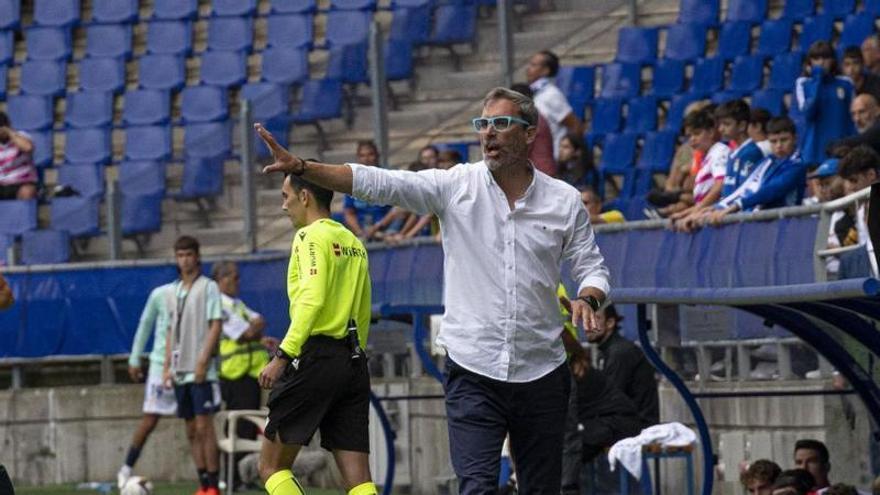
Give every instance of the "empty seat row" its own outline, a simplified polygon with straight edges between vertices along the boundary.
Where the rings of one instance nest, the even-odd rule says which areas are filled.
[[[840,19],[857,12],[855,0],[826,0],[819,2],[815,0],[785,0],[781,18],[797,20],[817,14],[826,15]],[[679,15],[676,23],[713,26],[718,24],[720,19],[721,5],[721,0],[681,0],[679,6]],[[724,21],[744,21],[756,24],[765,20],[768,16],[768,0],[730,0]],[[861,12],[873,15],[880,15],[880,0],[861,0]],[[817,8],[817,3],[821,3],[821,8]]]

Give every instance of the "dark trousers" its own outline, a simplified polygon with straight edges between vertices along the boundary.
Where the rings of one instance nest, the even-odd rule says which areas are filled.
[[[579,421],[578,416],[577,383],[572,375],[572,386],[569,401],[564,434],[561,487],[564,495],[579,495],[581,491],[581,472],[583,468],[583,441],[581,433],[578,429]]]
[[[516,468],[518,491],[524,494],[559,494],[561,484],[563,435],[571,383],[571,377],[567,364],[563,364],[547,375],[534,381],[525,383],[511,383],[494,380],[468,371],[447,358],[444,380],[451,460],[459,482],[459,493],[464,494],[496,494],[498,487],[501,450],[505,438],[509,433],[512,453]]]
[[[257,379],[245,374],[244,377],[234,380],[221,380],[221,393],[227,410],[238,410],[259,409],[261,405],[261,390]],[[256,425],[248,421],[241,421],[237,422],[236,433],[239,438],[256,440],[258,431]],[[241,483],[237,466],[239,462],[247,453],[239,453],[234,458],[235,466],[232,466],[235,486]],[[227,457],[223,456],[224,462]]]

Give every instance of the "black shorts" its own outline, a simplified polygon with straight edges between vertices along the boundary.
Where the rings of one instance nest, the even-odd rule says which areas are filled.
[[[351,352],[346,341],[322,336],[311,336],[305,344],[299,357],[290,364],[271,390],[267,404],[269,412],[265,433],[266,437],[274,440],[277,434],[283,444],[307,445],[316,431],[320,429],[322,447],[328,450],[343,450],[369,453],[369,403],[370,381],[365,358],[351,360]]]

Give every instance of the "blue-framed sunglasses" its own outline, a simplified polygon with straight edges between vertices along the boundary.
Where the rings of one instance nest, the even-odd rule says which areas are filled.
[[[513,123],[521,124],[525,127],[530,127],[529,123],[523,119],[513,116],[498,116],[490,118],[473,118],[472,123],[476,132],[486,132],[491,125],[496,131],[505,131],[509,129]]]

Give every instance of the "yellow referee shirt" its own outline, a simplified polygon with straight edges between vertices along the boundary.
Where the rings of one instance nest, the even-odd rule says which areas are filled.
[[[360,240],[338,222],[325,218],[300,229],[295,233],[288,270],[287,289],[290,302],[290,312],[291,324],[280,346],[288,355],[298,356],[304,343],[312,335],[321,335],[341,339],[346,336],[349,318],[354,318],[357,323],[359,338],[362,347],[366,346],[371,314],[371,285],[368,267],[367,252]]]

